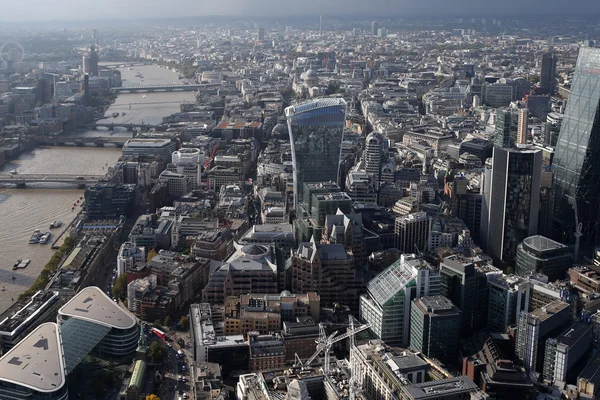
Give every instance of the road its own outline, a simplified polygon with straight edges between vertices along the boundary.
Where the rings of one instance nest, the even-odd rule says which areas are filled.
[[[169,337],[174,340],[171,342],[164,342],[157,338],[156,340],[165,345],[169,344],[173,347],[168,348],[168,356],[163,365],[164,369],[163,379],[164,379],[158,394],[161,400],[177,400],[187,392],[188,399],[193,398],[192,393],[192,389],[190,383],[194,381],[193,374],[193,367],[190,371],[190,366],[193,366],[193,361],[190,357],[191,353],[184,348],[181,348],[177,342],[178,338],[182,338],[187,346],[189,337],[185,332],[178,332],[171,330],[166,332]],[[178,350],[182,350],[185,356],[181,359],[176,358]],[[180,381],[180,377],[185,379],[186,382]],[[181,368],[185,365],[185,371]]]

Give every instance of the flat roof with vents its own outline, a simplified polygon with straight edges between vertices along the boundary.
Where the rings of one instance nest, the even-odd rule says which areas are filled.
[[[134,326],[136,323],[134,316],[117,304],[102,291],[97,287],[86,287],[77,294],[59,310],[59,314],[68,317],[73,317],[85,320],[113,328],[122,329],[128,329]]]
[[[64,386],[66,379],[65,366],[58,328],[55,323],[45,323],[39,326],[0,359],[0,380],[31,389],[38,392],[47,393],[55,392]]]

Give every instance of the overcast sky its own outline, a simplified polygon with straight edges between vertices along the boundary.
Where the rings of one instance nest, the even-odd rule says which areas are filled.
[[[0,0],[0,20],[26,21],[45,20],[94,20],[118,18],[122,19],[217,15],[282,16],[307,15],[339,15],[392,16],[427,15],[438,16],[442,14],[461,15],[511,14],[528,13],[559,13],[563,11],[570,13],[593,13],[600,12],[600,0],[570,0],[566,2],[562,0],[54,0]]]

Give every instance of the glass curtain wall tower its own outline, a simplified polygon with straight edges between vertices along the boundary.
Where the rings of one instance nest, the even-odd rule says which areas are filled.
[[[341,145],[344,131],[347,105],[342,98],[325,98],[312,100],[286,108],[285,112],[287,120],[292,153],[294,184],[294,202],[297,210],[299,203],[303,198],[302,193],[304,183],[333,181],[338,182],[339,167],[341,152]]]
[[[582,225],[582,234],[581,242],[593,244],[597,242],[598,232],[600,189],[600,114],[599,110],[600,96],[600,49],[596,48],[582,47],[579,53],[568,101],[558,140],[554,159],[555,169],[555,239],[562,243],[567,243],[573,240],[576,226],[575,216],[576,209],[578,220]]]

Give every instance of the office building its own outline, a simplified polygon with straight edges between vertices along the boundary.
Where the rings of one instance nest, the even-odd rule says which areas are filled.
[[[257,33],[257,41],[261,42],[264,41],[265,37],[265,29],[261,27],[259,27]]]
[[[493,84],[485,83],[482,87],[482,94],[483,104],[490,107],[495,108],[507,107],[513,99],[514,93],[514,88],[512,85],[505,83],[499,82]]]
[[[556,69],[557,59],[555,55],[551,53],[544,53],[542,56],[541,69],[539,90],[545,94],[553,94],[556,88]]]
[[[428,241],[431,229],[431,220],[425,212],[416,212],[405,216],[396,218],[395,223],[396,247],[399,250],[404,253],[422,252],[427,250]]]
[[[213,322],[212,317],[211,305],[207,303],[190,304],[190,339],[191,349],[195,363],[203,363],[208,362],[221,364],[222,375],[228,378],[233,371],[247,370],[249,364],[249,348],[248,343],[242,335],[217,336]]]
[[[446,297],[455,304],[462,311],[462,332],[467,333],[482,328],[486,324],[487,306],[487,276],[485,271],[474,265],[473,261],[460,255],[454,255],[444,258],[440,264],[440,294]]]
[[[71,343],[86,341],[82,348],[88,347],[88,353],[94,349],[96,353],[114,356],[121,356],[135,352],[138,345],[140,329],[134,316],[128,311],[119,306],[98,287],[86,287],[80,291],[63,306],[58,311],[57,321],[60,327],[63,343],[70,343],[65,349],[67,361],[67,367],[69,367],[71,352],[76,351],[81,352],[81,348],[71,349]],[[80,361],[87,353],[82,355]]]
[[[283,338],[279,333],[263,334],[262,335],[257,332],[248,332],[249,358],[249,369],[252,371],[262,371],[279,369],[285,366],[286,359],[285,346]]]
[[[0,356],[12,348],[39,325],[42,323],[55,320],[56,313],[61,304],[60,301],[59,292],[51,291],[38,291],[26,302],[17,302],[0,316]]]
[[[100,182],[92,186],[87,187],[84,193],[85,203],[85,211],[89,218],[96,219],[110,219],[119,218],[123,215],[128,217],[133,216],[136,194],[136,186],[128,184],[123,185],[107,182]]]
[[[147,157],[159,156],[166,161],[172,159],[172,154],[175,152],[177,144],[170,139],[135,138],[127,140],[123,146],[122,153],[124,156]]]
[[[347,251],[342,244],[318,244],[312,241],[300,243],[297,250],[293,252],[290,260],[291,266],[291,290],[295,293],[317,292],[320,296],[322,305],[332,306],[336,301],[358,309],[358,288],[360,287],[356,271],[354,258],[351,251]]]
[[[360,384],[362,388],[369,398],[387,400],[398,399],[397,394],[402,387],[413,384],[419,384],[425,382],[432,367],[418,355],[404,348],[386,346],[381,340],[371,340],[366,343],[362,343],[350,350],[352,359],[356,367],[354,377]]]
[[[558,279],[564,279],[567,272],[573,263],[573,255],[568,247],[553,240],[540,235],[536,235],[525,238],[518,246],[516,257],[516,274],[523,276],[541,273],[547,276],[549,281],[554,281]]]
[[[283,269],[283,265],[278,262],[275,248],[271,246],[253,244],[242,246],[224,263],[213,261],[210,276],[202,294],[203,301],[212,304],[222,304],[227,296],[238,296],[249,293],[279,293],[278,270]],[[298,291],[299,294],[306,291]]]
[[[287,321],[283,322],[283,328],[281,332],[285,345],[286,362],[295,362],[296,353],[301,360],[309,359],[316,352],[316,345],[319,335],[319,326],[312,317],[305,317],[303,318],[297,318],[296,321]]]
[[[364,160],[365,171],[373,176],[378,186],[381,179],[381,175],[382,163],[384,159],[384,148],[385,138],[381,133],[373,132],[367,136],[365,143]]]
[[[362,214],[344,214],[340,209],[333,215],[326,215],[325,222],[323,228],[323,234],[321,242],[329,244],[342,244],[346,250],[351,250],[357,267],[366,267],[367,261],[367,257],[364,228],[362,220]]]
[[[498,279],[493,279],[488,282],[488,305],[487,328],[493,332],[505,332],[508,326],[516,323],[517,315],[523,310],[528,310],[529,305],[530,285],[525,279],[514,275],[505,275]]]
[[[193,256],[206,258],[211,260],[224,261],[232,255],[235,249],[234,248],[233,235],[230,229],[226,228],[219,228],[211,230],[206,230],[194,238],[190,249]],[[268,245],[272,243],[266,242],[262,244]]]
[[[369,323],[371,332],[390,346],[408,346],[410,334],[410,304],[413,299],[423,296],[439,295],[440,289],[440,278],[439,273],[435,268],[425,261],[417,258],[413,255],[403,254],[399,259],[370,281],[367,285],[367,293],[360,296],[360,318],[364,323]]]
[[[145,247],[136,246],[133,242],[126,242],[121,245],[121,247],[117,256],[117,272],[118,276],[125,274],[138,262],[143,263],[146,261],[146,254]]]
[[[542,151],[528,148],[511,149],[495,147],[492,162],[492,168],[486,168],[484,182],[484,201],[482,209],[481,234],[481,241],[482,247],[496,262],[510,264],[514,264],[518,244],[527,237],[537,233],[539,210],[542,161]]]
[[[201,174],[205,159],[205,154],[199,150],[201,149],[189,148],[183,148],[172,153],[171,163],[167,165],[167,171],[175,173],[181,174],[187,177],[192,191],[198,188],[201,182]]]
[[[486,395],[480,391],[475,383],[465,376],[460,376],[426,382],[418,384],[406,386],[401,388],[401,398],[408,400],[447,400],[470,399],[485,399]]]
[[[310,101],[286,108],[285,112],[287,119],[292,152],[295,203],[296,207],[302,198],[303,183],[314,182],[338,181],[339,166],[341,151],[341,145],[344,133],[347,104],[342,98],[325,98]]]
[[[66,382],[67,372],[65,364],[65,356],[61,342],[61,337],[58,326],[53,323],[44,323],[39,326],[0,359],[0,398],[7,399],[18,399],[27,398],[34,399],[67,400],[69,396]]]
[[[518,117],[517,138],[516,143],[521,145],[527,144],[528,136],[528,109],[524,108],[518,110]]]
[[[556,300],[549,304],[531,312],[521,311],[518,317],[517,326],[517,333],[515,349],[515,356],[519,363],[525,367],[527,371],[541,372],[543,367],[546,339],[559,332],[565,327],[569,320],[569,304]]]
[[[313,218],[318,222],[319,226],[323,226],[325,223],[326,217],[330,215],[335,215],[339,210],[343,213],[349,214],[351,212],[352,204],[352,200],[346,192],[332,192],[328,193],[316,193],[312,195],[312,202],[311,200],[312,207],[310,211]]]
[[[413,301],[411,307],[410,348],[416,351],[420,351],[428,357],[437,359],[444,363],[454,363],[457,361],[461,327],[461,310],[456,307],[452,302],[445,297],[437,295],[418,298]]]
[[[379,27],[377,21],[372,21],[371,26],[371,35],[373,36],[377,36]]]
[[[500,109],[496,110],[495,127],[494,146],[502,148],[512,148],[517,142],[519,123],[518,125],[519,117],[519,112],[515,109],[510,108],[508,109]]]
[[[592,325],[585,324],[581,322],[574,322],[562,334],[555,338],[548,338],[546,341],[543,369],[543,378],[553,382],[566,382],[569,371],[572,367],[584,357],[587,357],[592,345]]]
[[[575,239],[574,233],[576,227],[574,211],[577,210],[577,219],[582,225],[581,243],[595,243],[599,232],[598,228],[600,193],[600,118],[599,114],[600,94],[600,74],[595,73],[600,67],[600,48],[581,47],[579,52],[569,96],[555,151],[554,162],[556,168],[554,177],[555,189],[555,207],[554,216],[556,223],[556,240],[562,243],[569,243]],[[574,208],[574,199],[578,204]]]
[[[377,190],[378,184],[373,175],[363,171],[352,171],[347,174],[345,185],[345,190],[346,192],[353,202],[366,203],[377,203]]]

